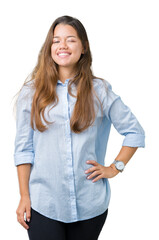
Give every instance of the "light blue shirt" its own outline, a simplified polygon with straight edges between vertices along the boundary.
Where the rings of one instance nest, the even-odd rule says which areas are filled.
[[[70,131],[70,119],[72,114],[76,99],[68,94],[67,88],[69,79],[66,80],[64,84],[58,79],[56,91],[59,98],[59,104],[50,110],[49,115],[46,112],[53,105],[47,106],[45,116],[48,121],[56,121],[49,126],[48,130],[41,132],[37,130],[33,131],[30,125],[30,118],[32,98],[34,91],[29,86],[24,86],[18,97],[16,124],[16,131],[14,157],[15,166],[20,164],[31,163],[31,169],[29,183],[29,190],[31,203],[31,207],[46,217],[67,223],[76,221],[89,219],[97,216],[103,213],[109,206],[111,192],[108,179],[103,178],[95,182],[91,182],[95,177],[89,180],[85,177],[89,176],[84,171],[94,165],[86,164],[86,160],[95,160],[100,164],[105,166],[105,158],[108,140],[112,123],[119,134],[125,136],[123,141],[122,146],[139,147],[145,147],[145,133],[139,122],[131,111],[129,107],[124,104],[120,96],[113,92],[111,84],[106,79],[103,84],[102,80],[95,78],[93,82],[94,89],[102,103],[103,109],[103,119],[101,123],[102,112],[99,105],[99,109],[95,104],[95,109],[98,110],[94,124],[84,131],[79,134]],[[71,92],[76,95],[76,89],[74,85]],[[105,86],[109,86],[107,92]]]

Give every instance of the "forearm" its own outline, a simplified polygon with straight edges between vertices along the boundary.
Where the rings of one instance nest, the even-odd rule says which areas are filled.
[[[132,157],[133,155],[136,151],[138,147],[134,147],[122,146],[122,147],[119,153],[115,159],[116,160],[124,162],[125,166],[127,164]],[[118,172],[119,172],[115,167],[115,165],[113,164],[111,164],[111,167]]]
[[[122,147],[119,153],[115,159],[116,160],[123,161],[125,165],[126,165],[136,151],[138,147],[134,147],[122,146]]]
[[[30,174],[31,164],[20,164],[22,165],[18,165],[17,168],[18,177],[19,183],[19,188],[21,197],[25,196],[29,196],[29,180]]]

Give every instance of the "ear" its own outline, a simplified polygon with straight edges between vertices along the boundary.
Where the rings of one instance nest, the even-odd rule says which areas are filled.
[[[82,48],[82,50],[81,54],[84,54],[85,52],[84,48]]]

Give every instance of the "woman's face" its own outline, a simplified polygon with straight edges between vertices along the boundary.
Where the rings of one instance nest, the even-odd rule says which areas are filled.
[[[71,26],[69,25],[59,24],[55,27],[53,35],[53,42],[51,48],[51,55],[53,59],[59,66],[60,67],[66,67],[71,69],[69,70],[72,70],[80,58],[82,52],[83,53],[84,53],[83,48],[81,41],[78,36],[76,30]]]

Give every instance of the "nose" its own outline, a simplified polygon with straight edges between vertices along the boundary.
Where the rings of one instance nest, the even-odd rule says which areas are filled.
[[[62,49],[60,48],[64,49],[62,48],[67,48],[67,44],[66,41],[61,41],[59,48]]]

